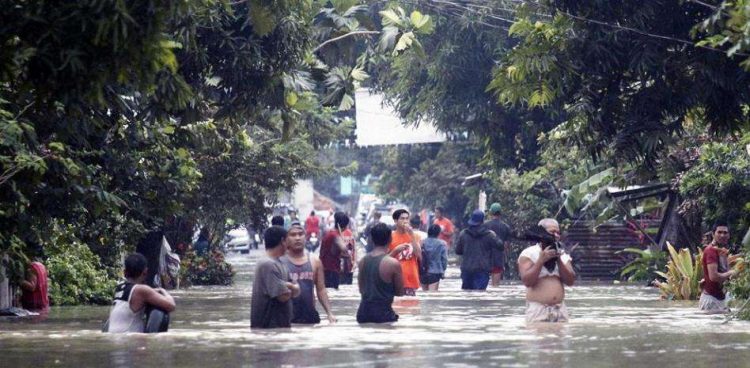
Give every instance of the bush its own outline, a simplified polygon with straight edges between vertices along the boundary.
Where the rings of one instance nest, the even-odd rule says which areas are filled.
[[[701,292],[700,281],[703,277],[702,260],[703,253],[701,249],[695,256],[692,256],[688,248],[684,248],[677,252],[671,244],[667,243],[670,256],[665,272],[656,271],[656,273],[665,279],[665,282],[654,282],[659,288],[663,298],[670,300],[698,300]]]
[[[48,257],[46,264],[49,280],[48,290],[51,305],[61,305],[98,304],[104,305],[111,303],[116,282],[101,265],[99,258],[84,244],[73,237],[71,229],[55,225],[55,233],[52,237],[53,241],[44,247]]]
[[[621,252],[635,254],[636,258],[634,259],[620,270],[620,277],[630,282],[641,281],[650,281],[655,280],[658,271],[664,268],[666,264],[665,252],[661,251],[654,252],[650,249],[626,248],[622,251],[617,252],[619,255]]]
[[[185,286],[198,285],[219,285],[226,286],[232,284],[235,272],[230,264],[225,261],[223,253],[217,250],[213,250],[208,254],[202,257],[196,255],[194,251],[187,252],[181,263],[181,285]]]

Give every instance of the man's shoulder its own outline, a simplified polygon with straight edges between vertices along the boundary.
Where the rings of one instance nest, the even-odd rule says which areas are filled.
[[[539,244],[534,244],[534,245],[527,247],[523,249],[519,256],[519,258],[523,257],[527,258],[531,258],[535,253],[541,252],[541,248]]]
[[[259,270],[266,270],[275,268],[279,266],[281,261],[279,260],[274,259],[270,257],[263,257],[257,261],[256,265],[256,269]]]

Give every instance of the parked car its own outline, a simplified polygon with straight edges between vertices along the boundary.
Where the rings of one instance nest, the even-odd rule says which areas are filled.
[[[224,249],[228,252],[233,252],[248,253],[252,249],[257,249],[260,242],[258,234],[254,230],[248,231],[243,225],[227,232],[224,237]]]

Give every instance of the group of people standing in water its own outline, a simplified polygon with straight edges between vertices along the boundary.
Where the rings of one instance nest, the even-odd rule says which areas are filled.
[[[325,262],[345,256],[346,247],[341,231],[349,217],[342,213],[335,213],[337,227],[324,236],[319,259],[305,252],[305,230],[299,222],[292,223],[288,231],[279,226],[271,226],[264,234],[267,257],[257,263],[253,286],[251,312],[251,328],[269,328],[290,327],[292,323],[311,324],[320,323],[314,293],[326,312],[329,323],[337,322],[325,287],[339,287],[333,270],[325,270]],[[411,223],[417,224],[406,209],[397,209],[392,215],[395,225],[393,229],[382,222],[368,226],[368,253],[358,261],[358,286],[361,298],[356,317],[358,323],[389,323],[400,319],[391,306],[396,296],[415,296],[420,284],[423,290],[438,290],[438,283],[446,271],[448,243],[440,238],[443,228],[437,222],[429,227],[427,234],[415,229]],[[526,288],[526,322],[566,322],[569,317],[564,301],[564,287],[573,285],[576,277],[571,258],[561,247],[552,247],[560,238],[559,224],[553,219],[544,219],[538,223],[550,241],[542,241],[524,250],[518,259],[519,273]],[[492,254],[502,253],[511,230],[499,219],[500,205],[494,203],[490,208],[493,219],[485,223],[483,211],[475,211],[468,222],[469,226],[456,236],[456,253],[463,256],[461,267],[462,290],[482,290],[486,288],[496,268]]]
[[[297,324],[316,324],[322,322],[315,301],[322,305],[329,323],[337,322],[326,287],[338,287],[338,277],[325,269],[326,258],[347,253],[341,229],[346,227],[345,214],[335,213],[337,226],[324,237],[320,259],[305,250],[306,230],[298,220],[292,221],[288,229],[274,224],[264,232],[266,257],[259,260],[256,266],[251,299],[251,328],[282,328]],[[386,323],[398,321],[399,316],[392,307],[395,297],[415,295],[419,286],[426,291],[435,291],[446,270],[448,242],[439,238],[443,228],[435,222],[425,234],[410,226],[414,221],[406,209],[393,211],[394,228],[380,222],[368,227],[368,253],[359,260],[357,281],[361,300],[355,317],[358,323]],[[569,313],[565,303],[565,287],[574,285],[576,277],[571,257],[560,244],[560,227],[556,219],[544,218],[531,230],[528,239],[538,241],[522,251],[517,260],[519,275],[526,288],[526,303],[525,318],[528,323],[569,321]],[[175,309],[175,301],[165,290],[152,288],[143,284],[147,274],[146,258],[136,252],[125,259],[125,280],[117,286],[107,330],[111,332],[157,332],[165,330],[169,322],[168,313]],[[493,204],[490,208],[491,220],[485,223],[483,211],[475,211],[468,222],[468,227],[460,232],[455,239],[455,254],[462,255],[461,268],[462,290],[485,290],[495,270],[493,252],[503,249],[511,231],[499,218],[499,205]],[[727,249],[729,229],[726,223],[717,223],[712,230],[713,240],[705,247],[702,266],[704,271],[703,290],[698,308],[710,313],[727,311],[723,284],[737,273],[727,267],[732,256]]]

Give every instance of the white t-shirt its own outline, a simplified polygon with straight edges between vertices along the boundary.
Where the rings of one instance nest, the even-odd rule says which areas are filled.
[[[523,250],[519,256],[519,260],[524,257],[530,259],[532,263],[536,263],[541,255],[542,249],[539,243]],[[559,268],[556,262],[554,271],[550,272],[546,267],[542,267],[538,277],[540,278],[550,276],[560,276],[559,272]],[[563,263],[567,264],[573,260],[564,250],[561,250],[560,258]]]

